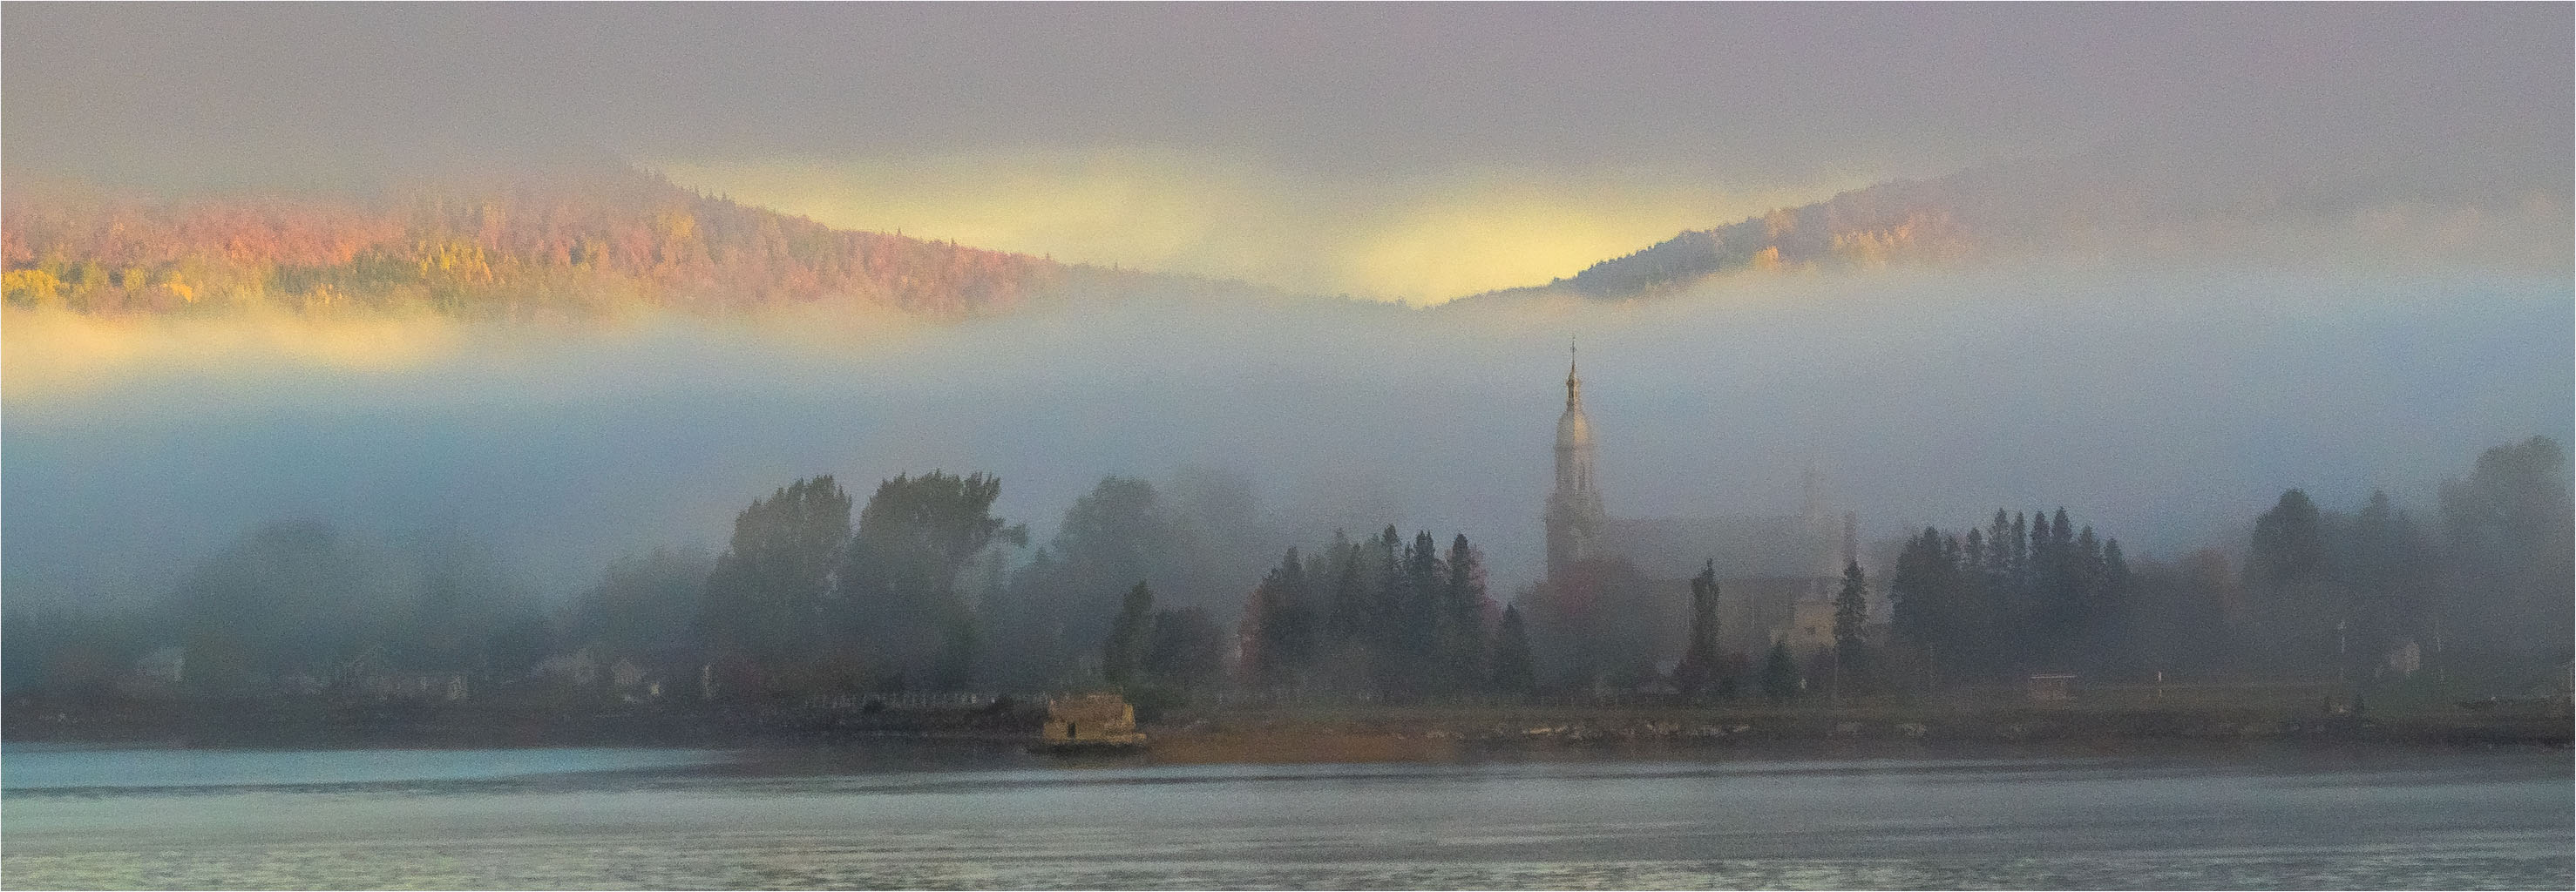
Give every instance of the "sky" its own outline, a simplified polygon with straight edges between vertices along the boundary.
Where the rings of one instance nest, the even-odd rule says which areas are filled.
[[[662,170],[683,183],[835,223],[1097,263],[1243,279],[1292,290],[1430,303],[1485,289],[1541,283],[1668,236],[1881,181],[2179,133],[2305,146],[2320,132],[2365,133],[2379,151],[2429,159],[2469,146],[2562,168],[2571,125],[2566,62],[2575,25],[2566,5],[2055,6],[1699,5],[986,4],[745,6],[484,4],[327,6],[12,4],[0,22],[0,160],[8,171],[194,187],[358,182],[408,167],[600,152]]]

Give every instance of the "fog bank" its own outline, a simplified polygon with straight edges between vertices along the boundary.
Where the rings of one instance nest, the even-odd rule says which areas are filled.
[[[1497,595],[1533,579],[1568,338],[1580,339],[1586,405],[1600,439],[1600,471],[1612,516],[1792,513],[1800,470],[1813,463],[1832,502],[1859,512],[1865,539],[1975,521],[1997,507],[2067,506],[2140,552],[2230,544],[2284,487],[2304,486],[2324,504],[2355,504],[2375,486],[2426,510],[2432,486],[2492,445],[2576,427],[2576,309],[2567,276],[2372,276],[2050,267],[1997,272],[1810,277],[1727,283],[1723,292],[1640,304],[1537,303],[1430,310],[1318,301],[1089,301],[959,325],[656,322],[603,330],[494,329],[440,320],[381,320],[348,349],[280,351],[280,340],[184,319],[132,326],[9,318],[5,445],[5,588],[11,603],[128,603],[165,594],[189,565],[254,523],[292,516],[387,532],[451,525],[483,540],[534,589],[559,596],[588,584],[613,557],[663,544],[720,547],[734,511],[798,476],[833,472],[858,492],[902,471],[988,471],[1003,479],[997,510],[1045,542],[1065,508],[1107,473],[1168,480],[1187,467],[1246,474],[1278,537],[1258,552],[1310,544],[1336,526],[1462,532],[1488,551]],[[86,360],[79,376],[29,375]]]

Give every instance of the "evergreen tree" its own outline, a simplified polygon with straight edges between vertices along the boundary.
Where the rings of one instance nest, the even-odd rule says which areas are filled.
[[[2081,575],[2082,556],[2077,549],[2073,528],[2065,508],[2059,507],[2055,513],[2049,537],[2051,595],[2060,624],[2060,640],[2072,635],[2074,627],[2080,622],[2083,579]]]
[[[2053,524],[2045,510],[2034,510],[2031,514],[2027,555],[2030,589],[2035,605],[2043,607],[2051,598],[2057,582],[2056,576],[2059,569]]]
[[[2089,525],[2080,529],[2063,509],[2032,519],[1997,510],[1986,529],[1999,534],[1991,537],[1970,526],[1965,540],[1928,527],[1908,540],[1895,565],[1888,591],[1894,603],[1894,638],[1923,663],[1920,670],[1937,685],[1941,680],[1987,676],[2045,665],[2100,671],[2128,665],[2130,569],[2115,540],[2102,539]],[[1851,613],[1837,600],[1837,637],[1841,641]]]
[[[1064,572],[1049,548],[1036,548],[1029,562],[1011,574],[1000,592],[982,606],[993,633],[984,676],[1007,688],[1027,689],[1051,686],[1064,679],[1061,656],[1076,647],[1068,635],[1070,624],[1062,621],[1059,582]]]
[[[1369,606],[1368,643],[1373,664],[1382,672],[1375,680],[1382,690],[1387,684],[1391,673],[1399,671],[1388,657],[1400,651],[1406,631],[1403,620],[1409,586],[1403,537],[1390,523],[1375,541],[1370,556],[1373,573],[1366,577],[1372,584],[1366,602]]]
[[[1297,549],[1290,548],[1279,567],[1272,569],[1257,588],[1246,620],[1250,652],[1246,654],[1247,674],[1255,684],[1271,686],[1292,685],[1313,659],[1317,631],[1305,574]]]
[[[2051,620],[2055,607],[2059,564],[2052,544],[2052,524],[2047,510],[2035,509],[2026,515],[2016,514],[2017,522],[2027,518],[2020,570],[2012,588],[2010,604],[2006,605],[2007,636],[1995,668],[2017,671],[2031,669],[2052,646],[2056,632]]]
[[[1358,646],[1371,627],[1368,588],[1364,578],[1363,553],[1360,545],[1348,542],[1337,530],[1334,551],[1336,557],[1334,579],[1328,618],[1327,650],[1338,651]]]
[[[1151,619],[1149,639],[1142,665],[1145,677],[1158,684],[1181,690],[1202,688],[1218,680],[1222,673],[1226,644],[1222,629],[1202,607],[1186,607],[1181,609],[1156,611]]]
[[[1474,548],[1462,533],[1455,537],[1443,562],[1449,574],[1443,589],[1438,632],[1440,644],[1440,671],[1450,690],[1467,690],[1478,686],[1482,678],[1486,647],[1484,625],[1485,581],[1481,563]]]
[[[2013,528],[2005,510],[1998,507],[1987,529],[1985,539],[1988,549],[1986,564],[1984,570],[1988,578],[1990,587],[2001,587],[2012,574],[2012,548],[2007,544],[2013,536]]]
[[[2135,669],[2137,627],[2131,612],[2131,573],[2117,538],[2104,539],[2101,551],[2101,566],[2097,592],[2090,612],[2097,645],[2095,657],[2099,663],[2118,670]]]
[[[2314,676],[2320,667],[2335,667],[2338,646],[2336,624],[2343,619],[2338,589],[2329,578],[2326,519],[2311,499],[2300,489],[2285,490],[2273,508],[2257,519],[2249,544],[2245,569],[2247,588],[2259,598],[2258,619],[2269,642],[2262,653],[2270,659],[2273,669]]]
[[[1927,526],[1919,535],[1909,538],[1899,557],[1891,583],[1891,593],[1894,599],[1894,631],[1899,638],[1937,659],[1942,659],[1951,644],[1952,628],[1956,621],[1956,605],[1950,602],[1952,569],[1940,564],[1939,532]]]
[[[2325,561],[2325,546],[2321,512],[2302,490],[2294,488],[2283,492],[2273,508],[2257,519],[2248,554],[2247,566],[2261,582],[2279,584],[2313,577],[2321,571]]]
[[[1960,560],[1951,595],[1954,629],[1988,629],[1994,622],[1994,613],[1991,609],[1999,573],[1994,571],[1996,564],[1993,552],[2002,552],[2002,541],[1991,541],[1977,526],[1968,526],[1968,543],[1957,553]]]
[[[1515,605],[1506,608],[1501,619],[1493,652],[1493,667],[1490,674],[1492,689],[1508,694],[1527,695],[1536,692],[1536,672],[1522,615]]]
[[[1712,559],[1704,567],[1702,572],[1690,580],[1692,611],[1685,653],[1674,671],[1674,682],[1685,697],[1697,697],[1715,688],[1722,673],[1718,643],[1718,587]]]
[[[1101,669],[1103,678],[1111,685],[1123,688],[1142,681],[1152,638],[1152,612],[1153,596],[1146,583],[1141,581],[1124,596],[1121,608],[1111,625],[1109,634],[1103,645]]]
[[[2339,574],[2352,592],[2356,643],[2353,668],[2366,668],[2407,640],[2429,641],[2428,596],[2437,584],[2433,547],[2407,512],[2397,509],[2384,491],[2376,491],[2350,524],[2347,565]]]
[[[2069,554],[2074,567],[2070,574],[2074,581],[2073,589],[2077,592],[2072,608],[2078,625],[2090,625],[2094,619],[2094,613],[2099,606],[2105,561],[2101,543],[2090,524],[2081,528]]]
[[[1371,689],[1376,682],[1373,658],[1381,625],[1376,608],[1377,590],[1371,581],[1377,575],[1370,566],[1377,553],[1376,538],[1367,543],[1345,543],[1336,568],[1328,622],[1328,635],[1319,656],[1327,683],[1335,689],[1347,693]]]
[[[1386,662],[1395,672],[1388,689],[1418,693],[1438,685],[1441,679],[1441,608],[1448,582],[1435,539],[1426,531],[1420,531],[1402,554],[1403,570],[1395,601],[1395,616],[1391,631],[1391,652]]]
[[[2014,513],[2008,539],[2010,553],[2008,557],[2009,571],[2012,578],[2009,585],[2016,592],[2026,589],[2031,573],[2032,556],[2029,543],[2028,516],[2020,513]]]
[[[1762,685],[1765,695],[1775,701],[1786,701],[1798,695],[1800,676],[1785,641],[1776,642],[1765,661],[1762,673]]]
[[[1960,657],[1973,657],[1976,664],[1991,663],[1994,650],[2004,642],[1993,640],[2001,634],[2003,609],[1999,606],[2010,598],[2010,549],[2003,538],[2011,533],[2010,519],[2005,511],[1998,508],[1983,535],[1974,526],[1970,527],[1970,539],[1982,539],[1984,554],[1980,560],[1964,564],[1957,571],[1954,627],[1960,630],[1979,630],[1982,638],[1974,653],[1962,652]]]
[[[1835,615],[1833,633],[1838,652],[1852,653],[1861,642],[1862,628],[1866,619],[1866,578],[1855,560],[1847,564],[1840,589],[1835,600]]]
[[[1048,549],[1053,559],[1043,565],[1031,564],[1016,574],[1014,607],[1023,613],[1012,621],[1011,641],[1038,646],[1012,655],[1012,660],[1029,666],[1020,675],[1046,685],[1068,680],[1105,637],[1126,591],[1139,580],[1169,588],[1176,576],[1174,555],[1184,546],[1155,488],[1144,480],[1108,475],[1066,509]]]

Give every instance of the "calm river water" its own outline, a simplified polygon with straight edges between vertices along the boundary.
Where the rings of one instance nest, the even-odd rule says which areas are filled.
[[[1070,765],[1018,754],[768,753],[627,749],[297,751],[79,750],[10,745],[0,750],[0,879],[7,888],[435,887],[440,888],[756,887],[1775,888],[2570,888],[2575,799],[2568,752],[2281,752],[2124,758],[1508,760],[1429,765]]]

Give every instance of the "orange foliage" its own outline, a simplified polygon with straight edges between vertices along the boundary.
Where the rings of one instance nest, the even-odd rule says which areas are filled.
[[[510,315],[538,311],[596,312],[617,303],[721,312],[830,301],[884,306],[930,316],[959,317],[1005,310],[1065,282],[1072,269],[1039,258],[874,233],[846,231],[678,188],[664,179],[629,169],[505,183],[411,185],[372,200],[235,197],[163,202],[87,194],[11,192],[0,210],[0,260],[10,272],[6,300],[27,305],[48,300],[87,313],[161,312],[220,295],[228,302],[263,301],[294,310],[347,305],[418,305],[467,315]]]

